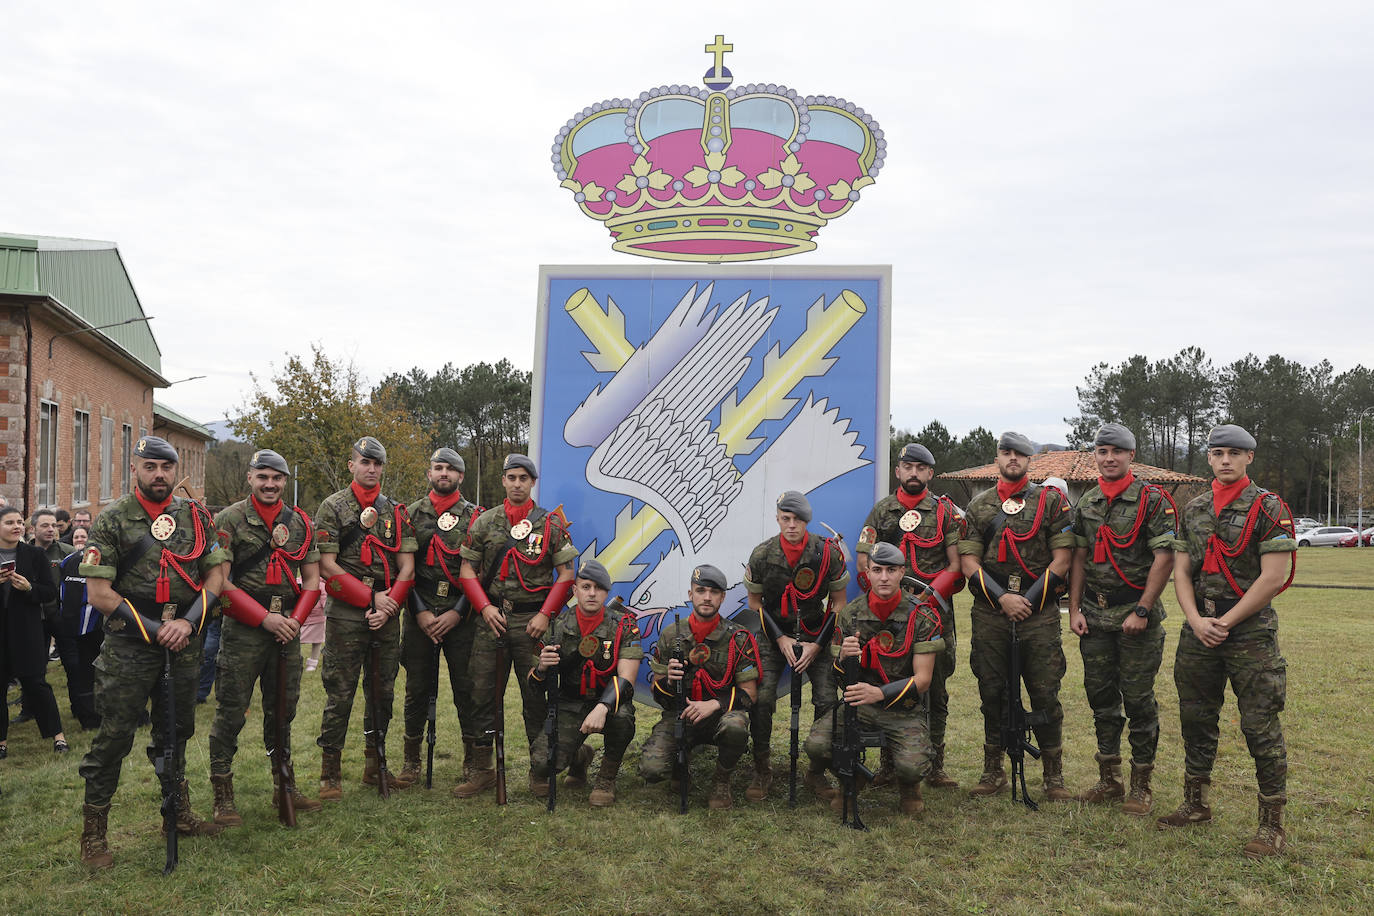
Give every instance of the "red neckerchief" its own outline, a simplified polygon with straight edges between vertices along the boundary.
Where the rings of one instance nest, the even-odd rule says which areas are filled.
[[[1216,479],[1211,482],[1213,497],[1214,514],[1218,514],[1238,497],[1251,482],[1247,474],[1234,483],[1227,485]]]
[[[250,500],[258,515],[270,530],[279,516],[283,505],[280,500],[270,506],[266,506],[250,494]]]
[[[503,501],[504,511],[509,524],[513,526],[521,521],[525,520],[530,513],[534,505],[533,501],[527,499],[525,502],[518,506],[513,505],[508,498]]]
[[[913,495],[906,492],[904,488],[900,487],[895,492],[896,498],[903,507],[908,510],[914,509],[923,501],[927,494],[927,488],[923,488],[919,493]]]
[[[714,615],[707,621],[699,621],[694,611],[688,618],[690,628],[696,643],[702,643],[719,625],[720,617],[718,613]]]
[[[1133,473],[1128,471],[1127,475],[1113,482],[1099,476],[1098,484],[1100,489],[1107,498],[1109,503],[1119,497],[1135,480]]]
[[[443,497],[433,490],[429,492],[428,497],[437,514],[441,515],[446,512],[462,499],[462,495],[459,489],[455,489],[452,494]]]
[[[602,623],[605,617],[605,609],[604,606],[593,617],[585,615],[579,606],[576,611],[576,617],[580,636],[585,637],[589,635],[597,629]]]
[[[808,539],[805,534],[800,542],[794,545],[787,541],[788,540],[780,533],[779,538],[781,548],[789,565],[795,567],[799,562],[805,550]]]
[[[355,498],[362,509],[373,505],[380,492],[380,484],[370,489],[363,488],[356,481],[349,484]]]
[[[139,502],[148,514],[150,519],[156,519],[159,515],[163,514],[171,502],[172,498],[171,494],[159,503],[155,503],[148,500],[144,495],[141,488],[135,487],[134,494]]]
[[[1016,493],[1025,488],[1028,482],[1028,477],[1023,475],[1017,482],[1009,482],[999,478],[996,488],[999,498],[1004,501],[1012,496]]]
[[[868,595],[868,604],[870,609],[879,619],[885,623],[898,606],[903,595],[899,589],[894,595],[887,599],[879,599],[874,592],[870,591]]]

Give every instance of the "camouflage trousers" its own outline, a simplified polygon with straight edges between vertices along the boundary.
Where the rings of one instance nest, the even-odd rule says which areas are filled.
[[[593,701],[560,698],[556,728],[557,740],[555,772],[560,772],[567,768],[574,755],[590,736],[580,732],[581,724],[597,703]],[[617,759],[622,758],[635,733],[635,711],[633,702],[625,702],[614,715],[608,715],[603,731],[605,756]],[[540,731],[531,749],[531,774],[539,778],[547,778],[549,774],[548,760],[549,756],[547,726]]]
[[[161,754],[165,742],[166,702],[161,683],[165,649],[121,636],[107,636],[95,663],[95,707],[101,719],[100,729],[77,771],[86,782],[85,803],[99,806],[110,804],[118,785],[122,763],[132,748],[135,732],[148,700],[152,700],[152,727],[146,756],[153,763]],[[185,777],[185,745],[195,732],[195,697],[200,671],[202,644],[198,635],[181,652],[171,653],[176,736],[175,779]]]
[[[428,716],[428,704],[431,691],[437,689],[435,644],[422,630],[408,609],[404,614],[401,662],[407,675],[404,706],[405,737],[417,739],[425,736]],[[478,734],[472,684],[469,668],[476,626],[486,626],[473,615],[469,615],[445,635],[441,650],[446,662],[452,699],[459,718],[461,734],[464,739],[474,738]]]
[[[370,630],[366,622],[327,617],[326,622],[325,651],[321,670],[326,699],[318,744],[323,749],[343,750],[353,704],[361,675],[365,703],[364,714],[364,741],[366,747],[375,747],[378,728],[384,735],[392,716],[395,680],[399,669],[399,620],[393,617],[377,631]],[[373,639],[380,640],[380,656],[378,697],[372,697],[370,650]]]
[[[935,665],[930,685],[927,692],[929,711],[929,735],[932,745],[939,746],[944,745],[949,706],[949,695],[946,683],[954,673],[957,666],[957,649],[953,627],[952,615],[945,615],[945,635],[946,649],[935,656]]]
[[[763,638],[759,643],[762,668],[758,682],[758,697],[749,712],[751,738],[755,756],[769,751],[772,733],[773,719],[778,699],[778,688],[782,673],[788,666],[783,654],[774,642]],[[833,675],[832,650],[829,644],[825,644],[801,676],[805,680],[810,680],[813,709],[813,725],[837,701]],[[790,722],[790,695],[787,700]]]
[[[893,710],[881,709],[875,704],[857,706],[861,728],[865,731],[882,733],[892,754],[895,774],[899,782],[909,784],[919,781],[930,769],[933,756],[933,747],[930,738],[927,713],[923,705],[918,704],[908,710]],[[812,762],[828,768],[832,766],[833,741],[842,725],[843,708],[836,706],[815,724],[805,744],[806,753]]]
[[[1060,614],[1056,607],[1017,624],[1022,678],[1031,710],[1047,712],[1048,722],[1033,727],[1040,747],[1061,747],[1063,711],[1058,698],[1059,687],[1066,672],[1066,660],[1062,649]],[[1007,682],[1009,673],[1011,621],[1003,613],[975,605],[972,616],[973,630],[970,663],[978,682],[986,745],[996,745],[1001,743],[1001,724],[1007,701]]]
[[[749,720],[747,711],[737,709],[729,712],[719,712],[698,723],[684,722],[684,737],[689,755],[693,747],[708,744],[717,746],[719,766],[728,770],[733,769],[747,748],[749,739]],[[665,710],[641,750],[640,776],[647,782],[657,782],[671,776],[676,759],[675,722],[677,712]]]
[[[496,727],[496,710],[498,694],[503,698],[513,669],[520,689],[524,724],[527,740],[532,748],[541,731],[546,713],[545,693],[535,685],[531,685],[526,675],[537,664],[540,644],[525,632],[525,627],[537,611],[513,612],[506,613],[507,630],[499,642],[505,646],[505,662],[501,670],[496,670],[498,640],[484,620],[476,621],[469,671],[473,686],[472,693],[475,710],[475,727],[478,746],[491,746]]]
[[[1211,774],[1219,739],[1218,722],[1228,679],[1236,696],[1242,732],[1254,761],[1260,794],[1271,796],[1286,794],[1286,747],[1279,716],[1286,703],[1286,662],[1279,651],[1276,630],[1259,627],[1243,628],[1230,634],[1220,646],[1210,649],[1203,645],[1185,624],[1180,633],[1173,676],[1178,690],[1182,736],[1184,741],[1186,774],[1193,777]]]
[[[295,640],[284,646],[262,628],[247,626],[226,616],[222,625],[221,643],[217,659],[216,691],[217,705],[209,736],[210,772],[216,776],[230,773],[238,745],[238,737],[245,723],[255,684],[261,683],[262,729],[264,749],[270,754],[276,745],[278,660],[285,656],[285,747],[288,758],[290,753],[290,731],[299,699],[302,664],[299,641]]]
[[[1080,638],[1079,646],[1084,668],[1084,686],[1089,704],[1093,711],[1098,751],[1103,757],[1120,755],[1122,732],[1129,719],[1129,738],[1133,761],[1138,764],[1154,764],[1159,736],[1158,707],[1154,692],[1154,682],[1162,661],[1165,634],[1162,622],[1156,621],[1140,633],[1130,634],[1102,627],[1090,621],[1088,634]]]

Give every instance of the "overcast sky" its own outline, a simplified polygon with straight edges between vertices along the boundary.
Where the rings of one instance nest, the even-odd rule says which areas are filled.
[[[1201,345],[1219,362],[1272,351],[1308,363],[1329,357],[1339,371],[1374,361],[1370,286],[1374,276],[1374,4],[1318,2],[769,4],[521,3],[28,4],[0,35],[7,129],[0,147],[0,231],[115,240],[153,324],[168,379],[204,374],[161,395],[166,404],[208,423],[241,404],[251,380],[314,341],[357,364],[372,382],[392,371],[503,358],[531,366],[539,264],[655,264],[611,251],[605,228],[581,215],[549,167],[549,149],[559,125],[589,104],[670,83],[698,84],[709,62],[701,47],[725,32],[737,85],[763,81],[852,100],[877,118],[889,142],[886,167],[849,214],[821,230],[819,250],[777,265],[893,264],[894,288],[892,411],[899,427],[939,418],[960,434],[975,426],[1019,429],[1041,441],[1064,441],[1081,380],[1095,363]]]

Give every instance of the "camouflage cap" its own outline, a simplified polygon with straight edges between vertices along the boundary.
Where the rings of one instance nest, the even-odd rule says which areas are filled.
[[[698,585],[723,591],[728,590],[728,583],[724,573],[716,567],[706,564],[694,568],[691,581],[692,585]]]
[[[1132,432],[1124,426],[1114,423],[1106,423],[1097,431],[1094,441],[1094,447],[1106,445],[1133,451],[1137,448],[1136,439]]]
[[[870,565],[889,567],[902,567],[906,566],[906,560],[901,550],[890,542],[878,542],[873,546],[868,555]]]
[[[503,466],[503,472],[518,468],[527,471],[531,477],[537,479],[538,475],[535,464],[527,455],[513,453],[506,456]]]
[[[353,444],[352,450],[361,457],[375,460],[386,463],[386,450],[379,440],[371,436],[363,436]]]
[[[449,465],[459,472],[465,473],[465,463],[462,457],[454,450],[448,447],[440,447],[433,452],[429,459],[431,463],[444,463]]]
[[[261,449],[254,452],[248,463],[250,469],[270,469],[289,475],[290,471],[287,463],[283,456],[271,449]]]
[[[605,566],[593,558],[579,564],[577,578],[591,581],[601,588],[608,591],[611,587],[611,577]]]
[[[1207,448],[1237,448],[1245,450],[1254,450],[1257,446],[1257,442],[1251,434],[1240,426],[1232,424],[1215,426],[1209,433]]]
[[[785,492],[777,499],[776,507],[778,512],[789,512],[804,522],[810,522],[813,515],[812,508],[806,496],[799,491],[791,490]]]
[[[997,445],[998,449],[1008,449],[1026,456],[1034,455],[1034,447],[1030,439],[1024,435],[1013,431],[1004,431],[999,438]]]
[[[134,456],[138,458],[165,461],[179,462],[179,456],[174,447],[165,439],[151,435],[142,437],[137,441],[134,451]]]
[[[931,452],[922,444],[914,442],[909,442],[903,446],[898,456],[898,462],[907,461],[923,463],[935,467],[935,459]]]

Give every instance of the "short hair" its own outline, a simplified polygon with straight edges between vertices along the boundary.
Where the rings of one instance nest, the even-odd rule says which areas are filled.
[[[12,514],[23,516],[22,512],[18,507],[6,505],[6,506],[0,508],[0,520],[2,520],[9,515]]]
[[[32,515],[30,519],[30,524],[36,525],[38,520],[41,516],[48,515],[53,516],[56,522],[57,517],[55,509],[43,507],[36,510]]]
[[[71,515],[66,509],[58,508],[54,510],[55,519],[60,523],[63,522],[71,522]]]

